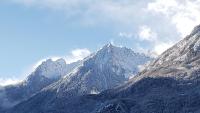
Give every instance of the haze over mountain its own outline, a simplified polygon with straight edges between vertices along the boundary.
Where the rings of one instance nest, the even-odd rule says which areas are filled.
[[[65,96],[61,97],[55,95],[53,91],[48,90],[44,90],[31,98],[14,107],[9,113],[13,113],[17,112],[22,113],[37,113],[39,112],[44,113],[48,112],[49,113],[200,113],[200,92],[199,69],[200,71],[199,63],[200,55],[199,50],[200,30],[200,26],[197,26],[190,35],[166,51],[161,55],[154,61],[143,71],[132,79],[127,83],[118,87],[105,91],[99,94],[87,95],[80,96],[68,99]],[[46,100],[51,99],[50,102]],[[30,107],[34,105],[34,108]],[[42,98],[47,97],[44,99]]]

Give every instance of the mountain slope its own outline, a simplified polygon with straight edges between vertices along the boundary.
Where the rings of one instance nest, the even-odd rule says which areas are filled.
[[[9,108],[26,99],[30,97],[39,91],[43,88],[47,86],[56,81],[69,72],[67,71],[71,71],[72,69],[74,64],[67,65],[64,59],[58,59],[57,61],[53,61],[50,59],[49,59],[45,61],[35,69],[35,71],[28,76],[27,79],[20,83],[15,85],[11,85],[3,87],[0,90],[0,102],[1,100],[0,106],[2,107],[1,109],[5,108]]]
[[[135,53],[130,49],[118,47],[108,44],[101,49],[96,53],[84,59],[82,65],[66,76],[62,79],[50,85],[34,96],[27,100],[21,103],[14,108],[13,111],[21,113],[47,113],[45,112],[52,113],[69,113],[67,112],[73,113],[77,113],[76,109],[73,110],[66,106],[73,106],[74,102],[80,103],[84,103],[85,100],[79,101],[83,95],[92,94],[96,94],[103,91],[117,86],[123,84],[128,81],[130,76],[135,75],[139,71],[138,66],[141,65],[152,59],[142,54]],[[78,107],[77,105],[73,107]],[[30,106],[35,106],[33,107]]]
[[[175,45],[171,48],[166,51],[161,55],[160,55],[158,59],[151,63],[146,70],[145,70],[140,74],[138,78],[143,78],[144,76],[153,77],[159,77],[157,76],[166,77],[172,77],[179,80],[181,79],[183,80],[194,79],[198,79],[199,77],[199,73],[200,65],[199,67],[200,57],[200,25],[196,27],[195,27],[191,34]]]

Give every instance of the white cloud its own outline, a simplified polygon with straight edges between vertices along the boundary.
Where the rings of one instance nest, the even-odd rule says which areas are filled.
[[[0,86],[3,86],[16,84],[22,81],[20,79],[12,78],[0,78]]]
[[[171,43],[167,43],[161,42],[154,47],[154,51],[158,54],[164,53],[163,52],[171,47],[172,47],[173,43],[169,42]]]
[[[155,56],[159,55],[165,51],[166,50],[170,48],[175,42],[174,43],[169,40],[167,41],[161,40],[163,39],[158,38],[157,33],[152,30],[149,26],[145,25],[139,27],[138,35],[139,40],[144,41],[149,41],[147,42],[151,43],[153,49],[149,50],[142,49],[144,48],[140,46],[138,47],[136,48],[138,48],[142,51],[147,54],[149,54],[155,57]]]
[[[72,51],[71,50],[71,55],[69,55],[65,57],[64,57],[66,61],[67,64],[68,62],[68,64],[76,61],[84,59],[86,57],[92,53],[87,49],[86,48],[84,49],[76,49]]]
[[[189,34],[196,25],[200,24],[200,0],[155,0],[155,1],[148,4],[148,10],[157,13],[163,14],[168,18],[170,19],[173,24],[175,24],[177,31],[182,35],[180,36],[184,37]]]
[[[142,27],[141,25],[137,31],[137,35],[134,35],[134,33],[122,32],[119,33],[119,36],[123,38],[133,39],[135,42],[136,40],[140,42],[141,44],[137,44],[136,46],[136,50],[143,53],[150,55],[153,57],[157,57],[155,56],[159,55],[166,50],[172,46],[175,42],[173,43],[169,40],[167,41],[163,40],[157,36],[157,32],[153,31],[151,27],[146,25],[142,25]],[[151,48],[153,49],[144,49],[142,42],[143,43],[144,41],[148,43],[148,44],[152,46]]]
[[[126,38],[133,38],[133,34],[132,33],[120,32],[119,35],[119,37]]]
[[[152,41],[156,41],[157,39],[157,34],[154,32],[153,32],[151,28],[145,25],[144,25],[139,28],[139,32],[138,35],[139,33],[139,38],[142,40]]]

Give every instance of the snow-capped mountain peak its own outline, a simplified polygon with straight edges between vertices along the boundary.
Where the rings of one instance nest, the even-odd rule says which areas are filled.
[[[108,47],[113,47],[115,46],[111,43],[109,43],[104,46],[105,47],[110,48]]]
[[[139,71],[138,68],[139,65],[144,65],[148,61],[152,59],[144,54],[136,53],[132,50],[128,48],[124,47],[118,47],[111,44],[108,44],[106,45],[94,55],[93,54],[92,60],[95,60],[92,62],[94,62],[101,67],[109,64],[110,67],[115,66],[117,66],[127,70],[129,70],[129,75],[130,77],[133,73],[135,74]]]
[[[51,59],[47,59],[46,61],[42,62],[42,64],[37,67],[34,73],[36,73],[41,76],[43,76],[49,78],[57,78],[66,74],[66,67],[67,65],[64,59],[60,58],[62,59],[59,59],[55,61],[54,61]]]

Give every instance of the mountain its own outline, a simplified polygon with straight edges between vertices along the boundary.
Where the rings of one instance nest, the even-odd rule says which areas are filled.
[[[153,59],[145,55],[133,52],[132,50],[124,47],[116,47],[111,44],[107,44],[102,48],[98,51],[83,60],[82,64],[70,73],[58,81],[46,87],[40,92],[29,99],[17,105],[14,109],[15,112],[23,113],[36,113],[40,112],[41,113],[45,112],[52,113],[58,113],[56,112],[62,113],[67,112],[68,107],[66,106],[68,102],[69,103],[76,101],[82,103],[76,99],[84,95],[90,94],[94,95],[99,93],[105,90],[110,89],[125,83],[129,80],[131,76],[133,76],[137,74],[139,70],[139,66],[143,65]],[[76,111],[76,109],[73,110]],[[33,107],[30,106],[35,106]],[[68,111],[71,112],[73,111]]]
[[[129,78],[137,74],[139,70],[138,66],[143,65],[149,61],[151,60],[151,58],[146,56],[143,54],[135,53],[130,49],[128,49],[124,47],[116,47],[111,44],[108,44],[101,49],[96,53],[90,56],[85,59],[84,60],[82,65],[65,77],[52,85],[48,86],[50,87],[45,88],[45,90],[55,90],[59,96],[67,96],[67,97],[76,95],[91,94],[96,94],[105,90],[113,88],[126,82],[130,79]]]
[[[54,95],[54,91],[46,90],[19,104],[9,111],[8,113],[49,113],[200,113],[200,82],[199,78],[200,72],[199,62],[200,50],[199,46],[200,38],[200,26],[197,26],[190,35],[189,35],[181,41],[166,51],[155,60],[149,64],[147,68],[143,71],[131,79],[130,81],[123,85],[104,91],[99,94],[92,94],[84,95],[67,99],[64,97],[59,97],[58,95]]]
[[[11,85],[3,87],[0,90],[0,101],[1,101],[0,105],[0,109],[7,108],[9,108],[13,106],[30,97],[39,91],[43,88],[58,80],[63,76],[67,74],[69,71],[73,70],[73,68],[79,64],[78,62],[67,65],[64,59],[59,59],[55,61],[53,61],[50,59],[49,59],[45,61],[35,69],[35,71],[28,76],[24,81],[15,85]]]

